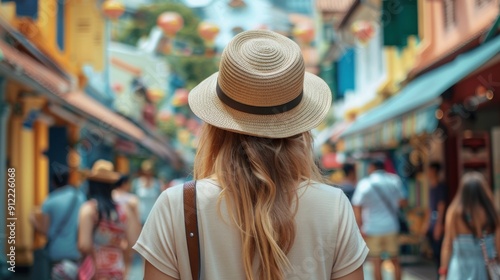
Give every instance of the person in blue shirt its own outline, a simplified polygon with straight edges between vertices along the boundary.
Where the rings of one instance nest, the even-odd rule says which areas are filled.
[[[46,235],[48,244],[47,249],[48,255],[53,265],[52,273],[54,278],[54,273],[64,274],[65,279],[76,279],[77,265],[80,258],[80,253],[77,247],[78,216],[81,205],[86,201],[85,195],[78,189],[68,184],[69,174],[66,172],[62,173],[54,174],[52,181],[55,187],[54,191],[52,191],[42,205],[42,211],[41,215],[31,215],[31,221],[36,231]],[[76,275],[66,275],[74,273]]]

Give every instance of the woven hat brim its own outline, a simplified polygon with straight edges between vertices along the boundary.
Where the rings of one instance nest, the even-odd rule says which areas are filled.
[[[216,91],[218,71],[206,79],[193,89],[191,91],[188,99],[189,105],[194,114],[204,121],[219,128],[248,135],[270,138],[284,138],[296,135],[310,130],[318,126],[326,117],[330,108],[332,100],[331,92],[327,84],[320,78],[311,73],[305,72],[304,81],[304,94],[302,99],[298,106],[286,112],[270,115],[258,115],[242,112],[234,109],[224,104],[218,97]]]
[[[110,171],[104,170],[100,170],[96,172],[91,172],[87,178],[87,180],[98,182],[114,184],[114,183],[118,182],[121,177],[121,174],[117,172]]]

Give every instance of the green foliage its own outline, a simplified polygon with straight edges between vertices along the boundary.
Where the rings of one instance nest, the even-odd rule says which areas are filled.
[[[190,90],[206,78],[217,71],[218,71],[218,67],[217,60],[213,57],[209,57],[197,55],[193,55],[189,56],[168,56],[167,60],[171,67],[171,71],[179,74],[182,78],[186,80],[186,88]]]
[[[118,40],[120,42],[132,45],[136,45],[140,38],[148,36],[153,27],[155,27],[158,16],[164,12],[170,11],[175,12],[182,16],[184,23],[184,27],[180,30],[176,36],[176,40],[182,41],[194,48],[203,47],[203,41],[197,32],[197,28],[200,20],[191,9],[182,4],[166,2],[167,3],[159,3],[147,6],[144,6],[138,9],[133,18],[130,25],[127,26],[125,32],[119,35]]]
[[[134,17],[127,25],[124,32],[117,37],[118,41],[128,44],[136,45],[140,38],[148,36],[153,27],[155,27],[158,16],[164,12],[171,11],[179,13],[182,17],[184,21],[184,26],[177,34],[174,41],[186,46],[197,54],[190,55],[178,55],[172,54],[166,56],[172,72],[179,74],[186,82],[186,88],[191,89],[200,82],[218,69],[218,64],[215,58],[202,55],[205,51],[204,41],[199,35],[197,30],[200,20],[194,12],[189,8],[182,4],[171,1],[167,2],[157,3],[139,8]]]

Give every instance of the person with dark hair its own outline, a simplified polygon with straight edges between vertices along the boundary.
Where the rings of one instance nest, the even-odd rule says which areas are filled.
[[[52,174],[52,183],[54,188],[42,205],[41,213],[35,213],[31,215],[30,220],[36,231],[44,234],[47,238],[47,244],[46,249],[52,265],[52,270],[51,274],[53,279],[76,279],[77,268],[77,264],[80,258],[80,253],[75,243],[77,237],[78,223],[78,213],[82,204],[85,202],[85,196],[80,190],[68,184],[69,180],[69,172]]]
[[[367,245],[370,250],[369,255],[369,259],[373,264],[374,270],[374,279],[378,280],[382,280],[382,255],[387,254],[395,267],[394,272],[396,280],[401,280],[401,268],[399,260],[399,248],[398,237],[399,231],[398,212],[400,207],[405,201],[403,192],[401,179],[396,175],[388,173],[384,169],[384,161],[377,159],[372,159],[369,164],[368,168],[369,176],[361,180],[357,186],[352,199],[352,203],[358,224],[365,238]]]
[[[137,240],[140,230],[140,224],[137,216],[128,204],[120,204],[113,201],[112,193],[121,177],[119,173],[113,171],[114,167],[112,163],[104,160],[98,160],[93,166],[92,170],[88,178],[88,200],[81,208],[79,219],[78,247],[81,252],[86,258],[90,258],[95,267],[95,279],[124,279],[129,268],[126,262],[126,253]]]
[[[445,233],[441,253],[441,266],[439,269],[440,279],[468,279],[490,279],[487,270],[486,260],[490,261],[498,258],[498,252],[500,252],[500,217],[493,201],[493,195],[490,187],[481,173],[477,172],[467,172],[463,176],[457,193],[450,205],[446,215],[445,224]]]
[[[139,207],[139,202],[138,197],[134,194],[130,193],[130,177],[127,175],[122,175],[119,180],[116,184],[117,187],[113,190],[112,195],[114,201],[118,204],[123,205],[130,208],[132,213],[136,218],[134,218],[138,221],[140,220]],[[132,264],[135,253],[130,246],[125,256],[125,260],[129,268]]]
[[[340,186],[346,196],[348,197],[349,201],[351,201],[353,195],[355,190],[356,178],[356,174],[355,165],[352,163],[344,163],[342,167],[344,174],[344,179]]]
[[[441,249],[444,233],[444,221],[447,204],[447,187],[440,179],[441,164],[436,161],[430,163],[429,167],[427,171],[427,176],[429,188],[429,207],[427,211],[426,219],[423,224],[426,227],[424,233],[426,235],[433,252],[433,258],[439,268],[440,266],[440,261]]]

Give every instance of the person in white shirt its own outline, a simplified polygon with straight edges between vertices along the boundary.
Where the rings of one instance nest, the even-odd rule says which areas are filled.
[[[322,183],[321,173],[314,160],[311,129],[318,126],[327,115],[331,104],[331,92],[327,84],[318,77],[305,71],[305,66],[299,46],[287,37],[268,30],[255,30],[239,33],[226,47],[221,57],[220,70],[202,82],[189,93],[189,104],[194,114],[204,121],[194,163],[195,197],[198,234],[194,232],[186,233],[184,220],[183,185],[172,186],[162,193],[152,210],[139,239],[133,248],[146,259],[144,280],[198,279],[209,280],[276,280],[323,279],[354,280],[363,279],[363,265],[368,251],[355,220],[353,211],[347,198],[340,189]],[[187,239],[198,236],[198,263],[192,273]]]
[[[359,181],[351,201],[358,225],[370,250],[369,257],[374,266],[374,276],[376,280],[381,280],[382,276],[381,272],[382,258],[384,253],[388,255],[393,263],[395,268],[395,280],[401,280],[401,269],[399,261],[399,245],[398,240],[399,226],[397,212],[400,206],[405,203],[401,179],[396,175],[384,171],[384,162],[379,159],[375,159],[370,162],[368,169],[369,176]]]

